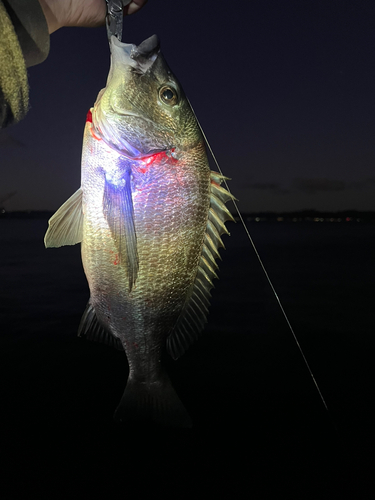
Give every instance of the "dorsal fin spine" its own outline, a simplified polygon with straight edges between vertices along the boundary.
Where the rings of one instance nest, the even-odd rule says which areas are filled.
[[[226,227],[224,222],[211,207],[209,211],[209,218],[213,223],[218,231],[219,235],[224,234],[230,235],[230,234]]]
[[[205,259],[202,254],[200,261],[200,263],[199,265],[203,268],[204,265],[209,273],[210,272],[213,276],[214,278],[218,279],[218,277],[215,271],[210,265],[206,259]]]
[[[231,180],[231,179],[217,172],[213,171],[211,171],[210,174],[210,178],[215,182],[220,185],[224,180]]]
[[[209,299],[208,297],[211,297],[210,288],[207,291],[207,283],[208,282],[204,283],[203,282],[197,274],[195,284],[199,290],[202,295],[206,298],[206,294],[207,295],[207,300],[209,304]]]
[[[215,211],[222,219],[225,222],[229,220],[233,222],[235,222],[235,221],[232,215],[228,209],[222,201],[216,195],[212,194],[211,195],[211,206]]]
[[[226,202],[230,200],[236,200],[236,198],[224,188],[219,185],[215,183],[211,183],[211,189],[213,194],[223,201]]]
[[[211,237],[207,232],[205,235],[204,245],[205,243],[208,248],[209,248],[215,258],[217,258],[221,260],[221,257],[217,247]]]
[[[207,214],[206,232],[203,239],[199,261],[195,278],[187,295],[186,301],[174,329],[167,340],[167,349],[174,359],[178,358],[199,335],[207,321],[210,294],[210,290],[214,287],[212,280],[218,277],[215,271],[218,267],[216,260],[221,258],[218,248],[225,247],[221,238],[221,234],[229,234],[225,224],[227,220],[235,220],[224,203],[229,200],[236,199],[228,191],[219,185],[228,178],[216,172],[210,172],[210,205]]]
[[[205,271],[205,270],[200,267],[198,267],[197,277],[200,274],[204,277],[212,288],[214,288],[214,286],[210,278],[206,272]]]
[[[209,261],[215,269],[218,269],[218,265],[212,253],[205,244],[203,244],[202,251],[202,255],[204,255]]]
[[[212,220],[208,219],[207,224],[207,232],[210,236],[216,247],[217,248],[221,247],[225,249],[224,243],[223,243],[218,231],[217,230],[215,226],[211,221]]]

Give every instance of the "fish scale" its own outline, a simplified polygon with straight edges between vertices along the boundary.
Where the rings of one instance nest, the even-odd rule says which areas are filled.
[[[146,175],[137,172],[133,177],[132,190],[136,193],[133,198],[138,253],[140,265],[136,284],[130,293],[127,289],[128,278],[126,267],[113,264],[113,257],[117,250],[102,210],[103,177],[101,165],[112,160],[115,155],[104,143],[93,138],[87,129],[84,140],[84,149],[90,153],[82,157],[82,191],[90,193],[83,205],[85,215],[82,244],[82,258],[91,293],[91,300],[100,323],[109,326],[111,332],[126,345],[125,349],[130,366],[138,366],[137,351],[143,343],[146,335],[148,344],[152,344],[151,339],[159,346],[163,337],[171,331],[178,317],[188,289],[194,281],[203,243],[209,205],[210,172],[204,148],[201,144],[193,155],[183,153],[179,161],[166,157],[160,162],[153,162]],[[161,348],[150,347],[158,353],[150,365],[159,366]],[[109,284],[103,292],[103,282]],[[143,376],[153,377],[152,373]],[[169,300],[165,302],[166,292]]]
[[[125,350],[129,367],[129,375],[124,394],[115,413],[115,420],[122,421],[152,420],[162,425],[191,426],[190,418],[174,390],[162,363],[165,350],[176,359],[196,340],[206,324],[212,280],[216,277],[218,247],[223,246],[221,235],[226,232],[225,221],[232,218],[224,203],[233,197],[220,185],[224,177],[210,170],[202,134],[182,89],[163,58],[156,37],[152,37],[139,46],[124,44],[111,37],[112,62],[106,88],[99,93],[96,103],[87,116],[83,143],[81,187],[50,219],[45,241],[47,247],[81,243],[83,264],[90,290],[90,299],[81,321],[79,335]]]

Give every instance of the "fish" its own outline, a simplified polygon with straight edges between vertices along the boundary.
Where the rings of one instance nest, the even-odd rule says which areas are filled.
[[[154,34],[139,45],[123,43],[111,36],[111,63],[106,85],[99,93],[95,103],[88,113],[84,131],[81,167],[81,186],[51,217],[44,241],[47,248],[81,244],[82,261],[90,292],[90,298],[78,329],[78,335],[125,351],[129,369],[125,390],[113,418],[119,422],[150,422],[167,427],[192,427],[191,418],[173,387],[163,363],[165,353],[177,360],[200,335],[207,320],[213,281],[217,276],[219,249],[224,246],[221,236],[228,233],[225,223],[233,218],[225,203],[234,196],[220,184],[228,178],[210,169],[204,138],[194,112],[179,82],[169,67],[161,52],[158,37]]]

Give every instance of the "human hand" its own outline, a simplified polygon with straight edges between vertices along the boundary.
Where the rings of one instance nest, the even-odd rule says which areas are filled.
[[[76,27],[97,27],[105,24],[106,10],[106,5],[105,0],[38,0],[41,6],[45,16],[50,34],[60,28],[65,26]],[[129,15],[135,13],[145,5],[148,0],[132,0],[129,5],[124,8],[124,14]]]

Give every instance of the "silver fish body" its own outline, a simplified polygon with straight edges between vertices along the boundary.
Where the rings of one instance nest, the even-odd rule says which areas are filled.
[[[190,426],[191,420],[171,385],[161,362],[165,349],[176,359],[200,333],[206,321],[210,295],[222,233],[227,232],[224,224],[231,216],[224,204],[232,196],[220,186],[223,177],[210,171],[202,135],[194,115],[181,87],[162,57],[156,36],[137,46],[119,43],[113,36],[111,68],[106,88],[100,92],[94,107],[90,110],[84,133],[81,188],[59,210],[52,218],[45,239],[47,247],[81,242],[83,264],[90,290],[90,300],[81,322],[79,335],[108,343],[125,350],[129,366],[129,376],[124,394],[114,416],[119,421],[146,419],[169,425]]]

